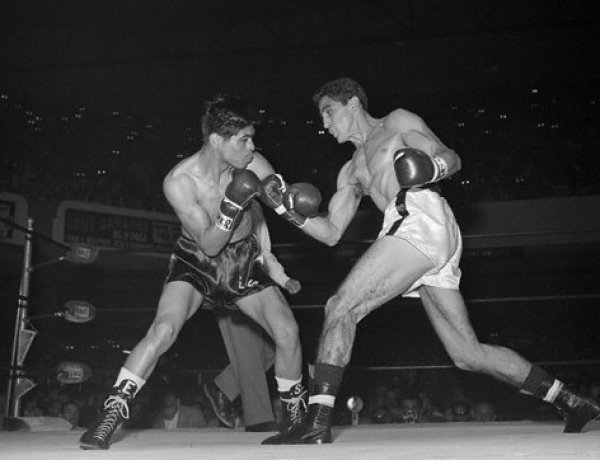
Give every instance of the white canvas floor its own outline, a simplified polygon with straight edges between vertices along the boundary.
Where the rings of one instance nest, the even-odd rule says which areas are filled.
[[[251,433],[223,428],[214,428],[194,430],[148,430],[117,433],[112,449],[105,451],[85,451],[79,449],[77,441],[83,431],[25,432],[0,432],[0,460],[61,460],[88,459],[157,460],[246,459],[311,460],[429,459],[600,459],[600,422],[589,424],[584,434],[563,434],[561,423],[504,422],[482,423],[458,423],[405,425],[367,425],[334,427],[334,443],[325,445],[263,446],[259,443],[270,433]]]

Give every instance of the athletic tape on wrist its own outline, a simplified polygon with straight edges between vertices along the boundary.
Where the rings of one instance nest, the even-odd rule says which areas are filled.
[[[233,226],[234,222],[235,219],[224,215],[224,214],[220,213],[215,223],[216,226],[220,229],[224,231],[229,232],[233,230]]]
[[[438,156],[435,156],[431,157],[433,161],[436,166],[436,173],[433,177],[432,182],[436,181],[436,180],[444,178],[447,174],[448,170],[448,166],[446,161],[442,158]]]
[[[288,211],[287,210],[286,207],[282,204],[273,210],[279,215],[281,215],[283,214]]]

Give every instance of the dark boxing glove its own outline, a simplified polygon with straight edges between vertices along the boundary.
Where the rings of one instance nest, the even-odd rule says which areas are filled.
[[[225,189],[224,197],[221,201],[220,206],[220,212],[215,225],[222,230],[227,231],[232,231],[235,227],[236,220],[240,214],[248,205],[252,199],[261,195],[262,190],[260,181],[254,172],[246,169],[241,170],[234,170],[232,174],[232,179]]]
[[[313,185],[309,183],[297,183],[289,186],[284,195],[284,205],[288,213],[294,215],[294,224],[300,227],[304,225],[306,218],[317,215],[322,198],[318,189]]]
[[[437,156],[433,157],[420,150],[411,148],[404,148],[396,151],[393,158],[395,172],[399,184],[401,188],[418,187],[438,180],[446,176],[447,172],[447,164],[443,159]]]
[[[263,188],[262,201],[280,215],[293,224],[299,227],[303,226],[307,218],[316,215],[321,201],[321,194],[313,185],[306,183],[293,184],[288,188],[280,174],[272,174],[265,179],[262,184]]]

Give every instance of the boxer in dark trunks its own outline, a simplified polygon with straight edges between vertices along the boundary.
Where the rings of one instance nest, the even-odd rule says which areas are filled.
[[[260,237],[254,229],[250,207],[260,205],[254,200],[262,193],[260,180],[273,172],[273,168],[264,157],[254,152],[255,112],[238,98],[218,95],[206,103],[202,118],[203,144],[199,151],[177,164],[165,177],[163,187],[165,195],[182,224],[182,237],[177,241],[170,265],[170,269],[159,300],[156,316],[146,335],[134,348],[121,369],[98,418],[80,438],[80,446],[85,449],[108,449],[112,435],[122,421],[128,417],[128,403],[143,386],[160,358],[175,341],[184,323],[203,305],[212,308],[236,308],[257,322],[272,338],[275,344],[275,374],[284,409],[283,431],[289,430],[301,417],[306,393],[301,383],[301,352],[297,323],[283,294],[268,278],[260,264]]]

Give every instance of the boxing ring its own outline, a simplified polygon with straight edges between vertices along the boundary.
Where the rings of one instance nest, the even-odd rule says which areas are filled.
[[[55,421],[42,419],[16,429],[0,432],[0,459],[57,459],[64,460],[103,456],[108,459],[193,459],[205,458],[216,459],[395,459],[410,458],[427,459],[502,458],[561,459],[600,458],[600,422],[591,422],[582,434],[562,434],[563,424],[559,421],[540,422],[520,421],[494,422],[459,422],[404,424],[371,424],[361,419],[357,425],[333,426],[334,443],[328,445],[286,446],[261,446],[261,441],[269,435],[265,433],[247,433],[241,429],[212,428],[164,430],[120,430],[115,436],[111,449],[107,451],[83,451],[78,448],[78,440],[84,429],[69,430]],[[29,221],[26,228],[16,226],[26,235],[11,358],[6,415],[8,419],[19,419],[20,399],[36,385],[28,375],[25,359],[37,331],[30,322],[36,318],[28,313],[29,278],[34,269],[59,261],[90,265],[98,255],[98,248],[84,244],[68,245],[52,240],[33,231],[33,222]],[[492,299],[472,298],[469,303],[534,302],[580,300],[595,300],[600,298],[597,293],[579,295],[519,296]],[[31,266],[31,240],[36,235],[65,251],[60,258]],[[93,319],[95,306],[79,300],[52,315],[74,323],[82,323]],[[81,363],[65,362],[56,371],[56,378],[64,384],[75,384],[87,378],[91,370]],[[437,366],[374,366],[362,367],[364,372]],[[323,308],[321,304],[303,304],[292,307],[298,313]],[[569,363],[555,361],[544,364],[560,365]],[[599,361],[591,360],[587,364],[598,365]]]
[[[209,459],[214,460],[248,459],[265,460],[355,460],[440,459],[496,459],[500,458],[553,459],[600,459],[600,423],[591,423],[584,434],[562,434],[562,423],[501,422],[455,422],[442,424],[384,425],[365,425],[333,427],[334,443],[325,445],[278,446],[265,446],[259,445],[266,433],[251,433],[223,428],[210,428],[191,430],[148,430],[117,433],[111,449],[107,451],[80,451],[76,442],[83,431],[37,432],[0,432],[0,458],[4,460],[78,460],[86,458],[99,458],[115,460],[162,460],[166,458],[181,460]]]

